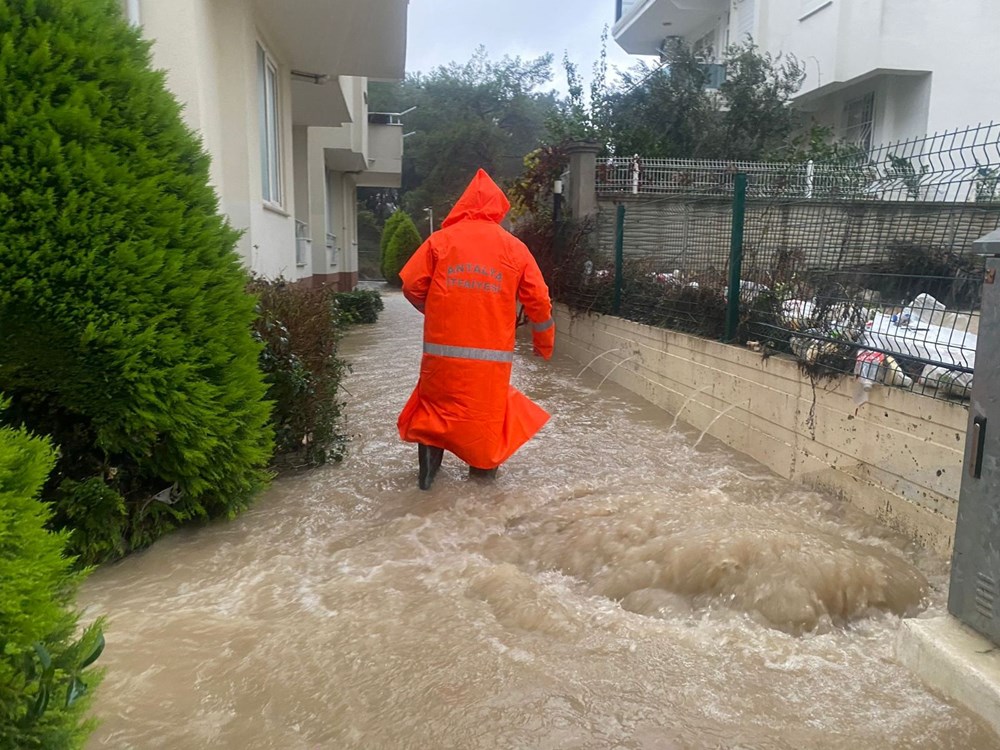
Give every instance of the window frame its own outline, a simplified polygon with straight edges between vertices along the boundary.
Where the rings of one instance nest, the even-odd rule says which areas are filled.
[[[256,45],[257,53],[259,108],[259,122],[262,200],[265,205],[282,209],[284,196],[282,143],[280,68],[259,40]]]
[[[860,148],[866,153],[870,153],[875,145],[876,105],[876,91],[869,91],[862,95],[845,101],[843,106],[844,140]],[[857,122],[852,122],[855,118]]]

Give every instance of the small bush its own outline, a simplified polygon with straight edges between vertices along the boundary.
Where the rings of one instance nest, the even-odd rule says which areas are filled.
[[[384,309],[384,304],[380,294],[374,290],[354,290],[356,291],[338,293],[335,297],[335,302],[340,315],[340,320],[345,324],[376,324],[380,312]]]
[[[259,350],[250,335],[254,301],[244,293],[246,277],[234,248],[238,234],[218,211],[218,200],[209,182],[209,158],[181,118],[181,108],[166,88],[163,73],[152,70],[148,43],[122,19],[118,0],[0,0],[0,145],[0,387],[11,399],[11,421],[51,438],[60,450],[57,478],[45,487],[45,498],[52,501],[62,486],[60,519],[78,518],[98,496],[103,513],[113,492],[122,498],[130,519],[124,548],[104,538],[93,543],[74,536],[79,549],[126,551],[130,545],[145,544],[183,520],[238,513],[267,481],[265,469],[272,448],[264,383],[257,366]],[[174,506],[151,502],[152,496],[173,485],[177,490]],[[99,529],[102,519],[87,519],[87,529]],[[106,482],[109,492],[98,492],[95,482]]]
[[[70,479],[63,480],[56,491],[53,503],[54,517],[57,527],[71,530],[68,539],[68,552],[77,558],[80,564],[88,566],[123,556],[130,547],[128,533],[130,517],[124,498],[99,477],[94,477],[81,482]]]
[[[380,268],[383,278],[391,282],[392,274],[392,270],[391,266],[392,260],[389,254],[389,248],[390,242],[396,231],[403,222],[409,218],[405,211],[400,209],[391,214],[386,221],[382,230],[380,241]]]
[[[407,214],[403,214],[403,218],[389,240],[385,256],[385,268],[388,273],[386,279],[390,285],[400,287],[402,283],[399,273],[421,244],[422,240],[418,230],[412,220]]]
[[[260,356],[260,366],[268,384],[267,398],[273,403],[271,420],[275,431],[278,462],[296,465],[317,465],[342,458],[345,452],[347,439],[339,430],[342,404],[338,399],[339,384],[347,366],[336,355],[342,326],[335,303],[335,293],[328,288],[310,288],[300,284],[257,279],[250,284],[250,291],[258,296],[258,318],[254,327],[256,338],[265,345]]]
[[[72,609],[73,599],[82,574],[72,572],[72,559],[63,555],[68,533],[47,531],[50,509],[36,498],[55,461],[55,452],[47,441],[27,435],[26,431],[0,427],[0,748],[55,750],[82,747],[94,724],[86,718],[90,694],[100,679],[100,674],[88,668],[104,647],[100,621],[90,626],[76,639],[77,615]]]

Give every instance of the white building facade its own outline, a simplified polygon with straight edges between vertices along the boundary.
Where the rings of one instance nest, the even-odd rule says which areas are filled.
[[[212,158],[211,179],[230,224],[244,232],[238,248],[249,270],[267,277],[353,288],[358,278],[356,193],[359,187],[398,187],[401,182],[403,133],[397,118],[368,117],[367,79],[394,80],[404,76],[407,0],[122,0],[127,16],[153,44],[153,65],[166,71],[167,85],[184,105],[184,117]]]
[[[947,3],[934,0],[615,0],[614,40],[629,54],[657,55],[669,37],[680,37],[711,58],[720,59],[728,45],[752,39],[764,52],[795,55],[803,64],[808,78],[793,102],[818,122],[831,127],[838,136],[863,148],[1000,119],[1000,77],[989,73],[988,55],[979,64],[974,49],[988,50],[1000,25],[1000,3],[995,0],[953,0]]]

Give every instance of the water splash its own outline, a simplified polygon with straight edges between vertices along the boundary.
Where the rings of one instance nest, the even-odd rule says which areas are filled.
[[[621,360],[613,366],[609,372],[605,376],[599,384],[596,390],[599,390],[615,371],[619,367],[629,361],[635,359],[635,355],[633,355]]]
[[[589,362],[584,366],[576,376],[576,379],[579,379],[587,369],[588,369],[598,360],[612,353],[620,351],[621,347],[617,347],[606,351],[596,356]]]
[[[668,429],[671,433],[675,429],[680,416],[687,406],[699,395],[709,390],[710,386],[703,386],[692,393],[683,403],[680,408],[676,413]]]
[[[699,445],[704,437],[714,424],[726,414],[737,406],[736,404],[731,404],[716,415],[703,430],[694,444],[692,448],[696,449]]]

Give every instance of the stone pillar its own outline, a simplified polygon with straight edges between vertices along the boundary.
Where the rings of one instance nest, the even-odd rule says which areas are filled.
[[[570,174],[567,202],[569,212],[574,219],[579,220],[596,215],[598,208],[596,190],[596,166],[600,145],[594,142],[571,142],[565,148],[570,160],[569,170]]]

